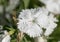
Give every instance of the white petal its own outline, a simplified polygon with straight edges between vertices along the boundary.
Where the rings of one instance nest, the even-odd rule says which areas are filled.
[[[27,10],[22,10],[24,11],[20,12],[19,19],[26,19],[24,20],[28,19],[27,20],[30,19],[31,19],[31,11],[29,9],[25,9]]]
[[[44,28],[47,26],[48,26],[49,23],[48,16],[44,14],[41,14],[37,19],[39,25]]]
[[[49,20],[54,22],[58,22],[57,18],[53,16],[55,15],[51,14],[49,16]]]
[[[41,35],[42,33],[42,29],[36,24],[34,24],[30,22],[20,22],[18,25],[18,29],[23,32],[27,34],[31,37],[36,37]]]
[[[53,29],[49,29],[51,28],[47,29],[46,30],[44,34],[45,36],[49,36],[53,31]]]
[[[51,22],[47,28],[46,29],[45,33],[44,34],[45,36],[49,36],[54,30],[57,26],[57,24],[52,22]]]
[[[3,38],[2,42],[10,42],[10,38],[11,39],[9,35],[8,35],[4,38]]]
[[[27,31],[28,35],[30,35],[30,37],[36,37],[41,36],[42,32],[43,32],[41,27],[40,27],[36,24],[31,24],[30,30],[29,28]]]

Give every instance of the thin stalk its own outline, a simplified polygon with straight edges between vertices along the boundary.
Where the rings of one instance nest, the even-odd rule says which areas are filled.
[[[35,42],[47,42],[47,39],[43,37],[36,37],[35,40]]]

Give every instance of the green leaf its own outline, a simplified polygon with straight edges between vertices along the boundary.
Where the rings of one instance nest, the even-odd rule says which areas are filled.
[[[29,8],[28,7],[30,0],[23,0],[25,7],[25,8]]]
[[[16,39],[12,39],[14,40],[11,40],[11,42],[16,42]]]
[[[10,35],[14,34],[15,30],[14,28],[7,28],[9,31],[10,29],[9,33]]]
[[[14,34],[15,30],[12,30],[10,31],[9,32],[10,35]]]

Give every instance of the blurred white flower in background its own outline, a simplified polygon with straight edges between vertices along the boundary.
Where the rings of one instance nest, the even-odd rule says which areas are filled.
[[[21,11],[19,16],[18,19],[18,24],[17,22],[18,26],[17,24],[19,30],[27,34],[31,37],[37,37],[42,35],[43,33],[43,29],[42,28],[46,29],[45,33],[44,34],[45,36],[49,36],[57,25],[55,22],[59,22],[58,21],[54,16],[53,14],[49,13],[47,9],[43,8],[36,8],[38,9],[34,8],[36,9],[28,9],[22,11],[22,13]]]
[[[6,5],[6,10],[4,11],[8,12],[12,12],[19,4],[20,0],[9,0],[8,5],[7,7]],[[0,13],[3,13],[3,9],[5,9],[3,7],[5,6],[1,5],[0,6]]]
[[[9,4],[6,8],[7,13],[8,12],[14,10],[19,3],[19,0],[9,0]]]
[[[60,42],[59,40],[58,42]]]
[[[3,34],[4,39],[3,37],[2,42],[10,42],[11,38],[7,31],[4,31],[4,36]]]
[[[60,14],[60,0],[39,0],[42,1],[46,6],[46,7],[48,10],[49,11],[55,14]]]
[[[4,12],[3,11],[3,7],[4,6],[0,5],[0,13]]]

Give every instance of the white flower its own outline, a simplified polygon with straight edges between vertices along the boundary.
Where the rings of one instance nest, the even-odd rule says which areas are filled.
[[[57,25],[55,22],[59,21],[54,17],[54,15],[50,13],[50,15],[47,9],[43,8],[38,8],[36,9],[28,9],[22,11],[22,13],[21,11],[19,16],[18,19],[19,22],[17,24],[19,25],[17,25],[19,30],[27,34],[31,37],[34,37],[41,36],[43,32],[42,28],[46,29],[45,34],[45,36],[49,35],[48,36],[53,32],[51,30],[48,35],[47,33],[49,28],[53,30],[54,30],[54,29]],[[50,17],[51,15],[51,19]]]
[[[2,42],[10,42],[11,38],[7,31],[4,31],[4,36],[3,34],[4,39],[3,37]]]
[[[45,4],[47,9],[51,12],[56,14],[60,14],[60,0],[39,0],[41,1]]]
[[[37,11],[39,10],[33,9],[28,10],[30,9],[25,9],[27,10],[23,10],[22,13],[21,11],[18,19],[19,20],[18,25],[19,30],[23,32],[28,34],[30,37],[34,37],[41,36],[42,32],[42,30],[40,26],[39,26],[35,20],[36,19],[35,15],[37,15]]]

